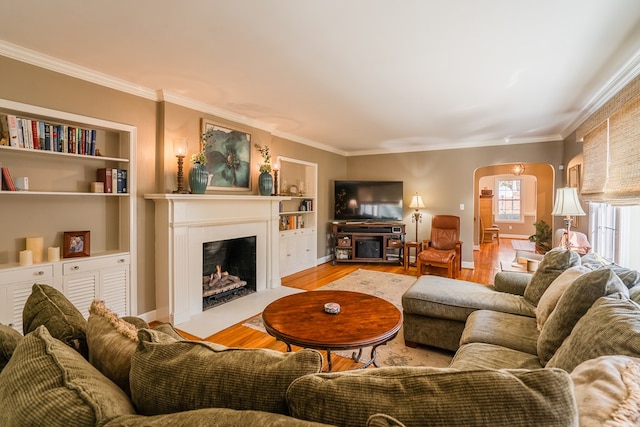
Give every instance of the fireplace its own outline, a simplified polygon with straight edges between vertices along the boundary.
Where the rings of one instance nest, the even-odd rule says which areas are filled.
[[[256,236],[245,237],[202,243],[202,289],[203,311],[252,293],[256,291]]]

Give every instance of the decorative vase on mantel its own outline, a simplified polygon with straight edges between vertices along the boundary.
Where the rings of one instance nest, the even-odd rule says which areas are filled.
[[[258,184],[259,194],[263,196],[271,196],[273,189],[273,178],[269,172],[263,172],[259,175]]]
[[[204,194],[206,190],[208,182],[209,175],[204,165],[200,163],[193,163],[191,168],[189,172],[189,186],[192,194]]]

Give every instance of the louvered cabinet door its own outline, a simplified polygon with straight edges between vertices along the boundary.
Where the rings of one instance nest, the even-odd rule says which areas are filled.
[[[41,284],[45,284],[53,286],[53,266],[49,264],[43,264],[30,267],[23,267],[12,269],[0,270],[0,323],[11,326],[22,334],[23,332],[22,312],[27,299],[31,293],[32,287],[35,283]]]

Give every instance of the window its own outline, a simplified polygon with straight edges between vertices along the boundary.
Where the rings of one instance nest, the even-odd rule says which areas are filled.
[[[640,215],[640,206],[614,206],[604,203],[590,203],[589,208],[591,236],[593,251],[607,260],[631,269],[640,270],[640,259],[637,255],[640,251],[640,222],[632,220]]]
[[[498,197],[497,216],[496,221],[510,221],[514,222],[523,220],[522,215],[521,186],[522,181],[519,179],[510,179],[506,180],[500,179],[497,182],[498,191],[497,192]]]

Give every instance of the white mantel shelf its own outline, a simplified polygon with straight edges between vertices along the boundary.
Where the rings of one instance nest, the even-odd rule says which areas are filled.
[[[279,255],[279,201],[292,199],[285,196],[172,194],[145,194],[144,198],[155,202],[156,264],[156,307],[158,318],[178,324],[189,320],[191,316],[202,312],[202,244],[206,242],[252,236],[257,236],[256,285],[258,292],[280,286]]]

